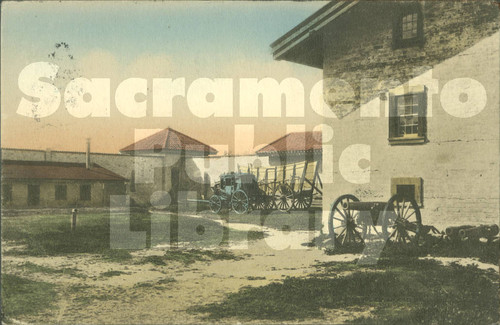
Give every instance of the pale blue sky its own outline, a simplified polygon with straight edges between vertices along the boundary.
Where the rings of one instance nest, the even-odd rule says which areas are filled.
[[[234,57],[242,52],[250,53],[253,57],[265,60],[271,60],[269,44],[299,23],[324,4],[325,2],[186,2],[82,2],[3,2],[2,7],[2,43],[6,46],[3,50],[7,52],[28,50],[31,55],[42,57],[52,49],[56,42],[64,41],[70,45],[75,56],[82,55],[95,48],[104,49],[116,54],[121,61],[127,62],[146,51],[154,53],[162,52],[181,57],[202,54],[223,60]]]
[[[274,60],[268,45],[323,6],[327,2],[289,2],[285,1],[259,2],[134,2],[88,1],[66,2],[47,1],[43,2],[2,2],[2,49],[2,147],[50,148],[64,150],[79,150],[86,137],[114,137],[113,141],[96,144],[96,151],[114,152],[134,140],[134,128],[155,129],[170,126],[208,143],[229,145],[234,124],[255,124],[257,143],[266,143],[286,133],[286,124],[304,124],[310,129],[321,122],[321,117],[314,115],[306,104],[306,118],[291,118],[250,120],[237,118],[210,120],[195,119],[181,102],[175,119],[153,118],[129,119],[117,114],[112,102],[112,117],[106,120],[92,119],[77,119],[71,116],[61,107],[57,113],[39,122],[16,114],[17,105],[23,95],[17,88],[17,79],[20,71],[29,63],[43,61],[56,63],[64,70],[73,71],[69,78],[61,81],[61,88],[73,77],[107,77],[111,79],[112,93],[121,81],[130,77],[152,78],[159,77],[211,78],[224,77],[273,77],[280,81],[288,76],[300,79],[307,87],[321,78],[321,70]],[[55,43],[66,42],[70,49],[55,48]],[[221,135],[221,127],[229,132]],[[56,58],[47,58],[54,51]],[[20,130],[29,132],[20,137]]]

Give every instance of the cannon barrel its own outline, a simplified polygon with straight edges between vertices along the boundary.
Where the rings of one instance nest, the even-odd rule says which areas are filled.
[[[370,202],[352,201],[345,204],[343,205],[344,209],[347,209],[359,211],[368,211],[373,210],[382,211],[386,204],[386,202]]]
[[[454,238],[458,237],[459,233],[460,230],[467,229],[475,227],[471,225],[464,225],[462,226],[458,226],[450,227],[446,228],[445,232],[448,237],[453,238]]]
[[[462,229],[459,231],[459,235],[462,239],[469,238],[473,239],[484,238],[489,238],[493,237],[497,235],[499,231],[499,229],[498,225],[481,225],[479,226],[470,228]]]

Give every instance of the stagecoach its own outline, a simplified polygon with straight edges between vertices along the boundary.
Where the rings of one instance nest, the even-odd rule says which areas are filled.
[[[209,202],[210,208],[213,213],[218,213],[223,209],[231,209],[239,214],[247,213],[252,208],[260,204],[260,201],[263,200],[265,195],[260,188],[254,175],[247,173],[236,172],[238,173],[231,172],[230,173],[221,174],[219,182],[217,182],[213,188],[214,194],[210,197]]]

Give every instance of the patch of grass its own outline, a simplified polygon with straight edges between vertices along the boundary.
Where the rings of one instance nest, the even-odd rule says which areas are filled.
[[[249,280],[265,280],[266,278],[267,277],[259,276],[247,276],[246,279]]]
[[[372,271],[367,273],[364,267],[353,267],[354,271],[344,276],[338,276],[337,270],[330,270],[316,276],[307,278],[287,278],[281,283],[273,283],[260,287],[248,287],[229,295],[221,302],[191,308],[190,312],[208,313],[206,319],[215,320],[230,317],[247,320],[258,320],[291,321],[323,317],[322,309],[344,309],[361,308],[365,310],[371,306],[374,310],[370,317],[354,319],[353,323],[394,324],[408,323],[441,324],[490,324],[498,321],[498,273],[479,270],[476,266],[463,267],[458,265],[444,266],[434,261],[423,261],[415,259],[401,259],[396,261],[383,261],[382,265],[366,267]]]
[[[500,253],[500,242],[490,243],[475,241],[460,241],[456,242],[444,240],[430,248],[426,253],[433,256],[454,257],[471,257],[478,258],[479,261],[492,264],[499,265]]]
[[[71,231],[68,215],[57,215],[27,216],[12,218],[7,218],[2,221],[2,238],[5,240],[11,240],[17,243],[26,245],[26,250],[8,252],[8,254],[39,256],[65,255],[73,253],[89,253],[102,254],[107,258],[123,257],[122,252],[118,250],[111,250],[110,245],[110,228],[109,215],[103,214],[82,214],[78,216],[78,225],[75,231]],[[125,229],[135,231],[145,230],[145,224],[138,221],[145,221],[147,215],[131,215],[131,217],[123,221],[123,223],[130,221],[130,226]]]
[[[327,262],[319,263],[315,265],[316,268],[324,273],[328,273],[333,274],[344,272],[348,272],[362,269],[367,267],[361,266],[356,264],[358,260],[357,259],[351,262]]]
[[[78,285],[73,285],[68,288],[68,292],[71,293],[79,293],[88,289],[92,288],[92,286],[83,284],[76,284]]]
[[[223,260],[238,260],[243,259],[235,255],[231,252],[226,250],[220,250],[214,251],[210,250],[190,249],[188,250],[170,250],[166,252],[163,258],[166,260],[182,262],[186,265],[188,265],[198,261]]]
[[[108,294],[95,294],[91,295],[82,295],[75,298],[74,301],[83,305],[87,305],[97,300],[97,301],[101,301],[118,300],[116,296]]]
[[[105,250],[102,255],[102,258],[109,261],[114,262],[126,262],[132,259],[132,256],[128,250],[120,249],[111,249],[109,250]]]
[[[166,289],[167,288],[161,285],[165,285],[168,284],[178,281],[171,277],[166,277],[168,278],[161,279],[154,283],[155,282],[141,282],[134,284],[134,288],[154,288],[160,290]]]
[[[120,262],[127,261],[133,258],[130,254],[131,248],[141,249],[154,246],[158,244],[182,242],[191,244],[197,247],[209,247],[227,245],[227,237],[234,241],[262,238],[262,233],[231,230],[211,220],[190,217],[179,215],[153,215],[136,213],[131,215],[113,216],[113,248],[123,247],[128,249],[111,249],[110,224],[110,214],[82,214],[78,216],[78,225],[75,231],[71,231],[68,215],[59,215],[27,216],[12,218],[3,218],[2,223],[2,240],[11,241],[18,245],[25,245],[26,249],[18,249],[10,250],[4,253],[11,255],[45,256],[64,255],[75,253],[85,253],[100,254],[105,259]],[[140,240],[132,246],[130,232],[137,234],[143,233],[145,238]]]
[[[85,275],[78,272],[79,270],[75,268],[65,268],[57,269],[40,265],[34,263],[28,262],[26,262],[18,266],[25,272],[30,273],[59,274],[68,275],[74,277],[83,278],[87,277]]]
[[[243,258],[233,254],[233,253],[227,250],[213,250],[191,249],[170,249],[162,256],[148,256],[141,259],[135,264],[145,264],[150,263],[154,265],[161,266],[167,265],[167,261],[173,261],[180,262],[186,265],[192,264],[198,261],[225,260],[240,260]]]
[[[141,282],[134,284],[134,287],[137,288],[149,288],[154,287],[155,284],[150,282]]]
[[[161,279],[156,283],[159,284],[167,284],[175,282],[176,282],[178,281],[174,278],[170,277],[162,279]]]
[[[493,243],[466,241],[455,242],[446,240],[441,240],[433,245],[417,247],[406,244],[390,243],[388,242],[384,247],[380,255],[381,258],[402,257],[421,257],[429,255],[433,256],[450,257],[465,257],[476,258],[481,262],[499,265],[500,254],[499,243]],[[353,245],[338,246],[332,249],[326,249],[326,254],[331,255],[344,254],[348,253],[357,254],[364,252],[365,246],[361,244]]]
[[[119,276],[127,273],[122,271],[110,270],[111,271],[107,271],[100,274],[100,276],[104,277],[108,277]]]
[[[46,309],[53,308],[57,296],[56,291],[56,285],[44,282],[29,280],[18,276],[6,274],[2,274],[2,318],[8,318],[17,317],[23,315],[29,315],[36,314],[41,311]]]
[[[145,264],[150,263],[157,266],[164,266],[166,265],[165,260],[163,256],[148,256],[143,258],[136,264]]]
[[[254,231],[250,230],[252,231],[248,231],[247,237],[248,241],[251,241],[264,239],[265,235],[266,234],[262,231]]]

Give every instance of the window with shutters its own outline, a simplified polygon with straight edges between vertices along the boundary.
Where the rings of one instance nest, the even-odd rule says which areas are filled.
[[[395,13],[393,25],[393,49],[405,48],[417,46],[421,47],[424,45],[423,18],[422,10],[420,4],[412,3],[410,5],[404,4],[401,7],[398,12]]]
[[[402,94],[398,95],[390,94],[389,111],[389,144],[419,144],[427,142],[426,125],[426,109],[427,103],[425,89],[423,92]]]

